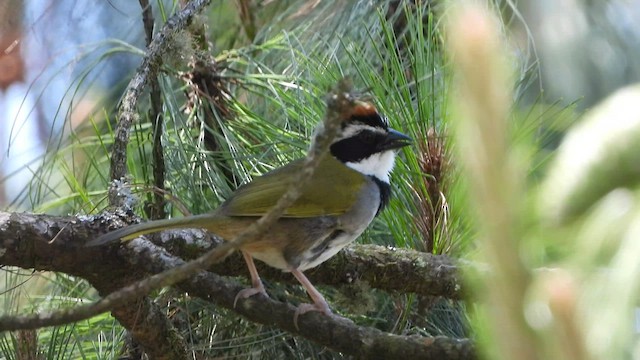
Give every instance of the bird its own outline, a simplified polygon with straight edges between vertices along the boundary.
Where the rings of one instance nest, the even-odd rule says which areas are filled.
[[[301,194],[276,222],[263,234],[253,238],[240,249],[249,271],[252,286],[239,292],[235,298],[234,307],[237,301],[258,294],[268,296],[255,266],[254,258],[272,267],[292,274],[306,290],[313,303],[298,305],[293,320],[297,324],[297,317],[310,311],[316,311],[332,316],[332,312],[326,300],[302,272],[319,265],[335,255],[343,248],[357,239],[389,202],[391,194],[390,176],[398,150],[412,143],[411,137],[389,127],[388,119],[380,114],[372,102],[357,100],[350,113],[342,119],[337,133],[329,148],[328,154],[321,159],[310,180],[302,187]],[[149,233],[178,228],[202,228],[228,242],[272,208],[289,187],[294,176],[302,168],[304,159],[298,159],[264,174],[241,186],[216,209],[209,213],[147,222],[131,225],[105,234],[89,242],[87,246],[99,246],[119,240],[126,241]]]

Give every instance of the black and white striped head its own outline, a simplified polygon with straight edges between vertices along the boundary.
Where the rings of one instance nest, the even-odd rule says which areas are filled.
[[[342,122],[341,129],[330,148],[331,154],[351,168],[360,172],[365,175],[373,177],[377,180],[389,184],[389,175],[394,165],[396,150],[410,144],[411,138],[389,127],[387,119],[381,116],[371,103],[361,102],[353,108],[351,116]]]

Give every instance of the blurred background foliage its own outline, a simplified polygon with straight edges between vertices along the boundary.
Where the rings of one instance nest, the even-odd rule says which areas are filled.
[[[495,38],[507,45],[493,49],[497,57],[504,51],[504,80],[487,71],[486,80],[509,93],[500,117],[504,119],[503,148],[475,171],[464,165],[488,144],[475,138],[482,132],[470,124],[482,114],[482,107],[459,120],[457,104],[473,101],[452,90],[453,71],[445,25],[451,13],[451,2],[408,0],[365,1],[281,0],[214,1],[186,32],[175,34],[157,79],[161,105],[159,112],[145,93],[131,137],[128,166],[132,191],[139,199],[136,210],[143,217],[154,217],[159,193],[163,211],[171,216],[212,210],[243,182],[305,154],[315,124],[323,117],[325,92],[345,75],[388,116],[392,126],[413,136],[416,146],[403,150],[392,177],[394,196],[390,206],[358,241],[412,249],[464,259],[465,269],[484,269],[469,278],[478,300],[463,302],[405,294],[389,294],[360,285],[344,289],[322,288],[335,310],[357,322],[398,334],[440,335],[479,339],[491,358],[513,358],[496,337],[510,338],[511,332],[530,336],[515,339],[514,347],[532,344],[531,358],[597,358],[608,353],[616,358],[633,357],[635,289],[624,284],[638,283],[629,259],[622,269],[608,266],[621,248],[635,254],[632,244],[613,240],[605,245],[602,239],[634,235],[635,192],[628,191],[616,199],[629,205],[622,214],[605,210],[625,208],[613,199],[584,215],[584,210],[619,186],[633,184],[637,174],[630,172],[630,181],[609,183],[611,173],[634,162],[634,154],[622,145],[622,161],[598,173],[608,156],[585,162],[581,150],[601,142],[597,135],[591,143],[578,142],[566,163],[586,164],[579,171],[550,161],[566,131],[584,112],[619,87],[638,81],[639,1],[539,1],[487,0],[486,7],[498,17]],[[85,1],[28,2],[6,1],[0,43],[8,50],[17,38],[23,63],[12,82],[2,82],[0,124],[2,208],[56,214],[94,214],[107,208],[109,154],[120,96],[146,49],[141,9],[136,1]],[[195,357],[308,358],[338,358],[342,356],[274,328],[249,323],[229,312],[167,288],[156,298],[188,340]],[[42,358],[118,358],[124,352],[135,352],[135,345],[116,321],[106,314],[71,325],[0,335],[0,353],[8,359],[20,359],[21,344],[32,344]],[[65,275],[3,268],[0,301],[4,314],[65,307],[98,299],[96,293],[84,281]],[[510,245],[492,255],[511,258],[524,276],[504,280],[504,288],[519,296],[506,305],[482,296],[498,289],[489,276],[502,268],[488,255],[486,224],[494,213],[479,201],[475,181],[500,175],[499,157],[514,165],[515,172],[499,177],[514,193],[489,195],[506,201],[513,214],[505,229]],[[576,186],[561,184],[568,174],[597,174],[601,189],[574,217],[586,219],[556,222],[546,198],[572,205]],[[600,269],[617,269],[628,276],[619,279],[627,294],[609,310],[599,297],[575,284],[608,284]],[[160,136],[166,169],[163,189],[156,185],[152,166],[155,116],[161,117],[165,128]],[[151,1],[157,28],[184,4],[179,1]],[[306,296],[298,287],[268,283],[269,293],[278,298],[304,300]],[[608,314],[605,330],[621,341],[585,341],[601,333],[591,331],[602,318],[579,315],[585,313]],[[507,305],[519,331],[509,328],[490,310]],[[558,311],[554,301],[564,291],[569,293],[568,305]],[[580,184],[584,192],[591,193],[591,184]],[[485,74],[479,58],[476,72]],[[455,150],[472,144],[470,152]]]

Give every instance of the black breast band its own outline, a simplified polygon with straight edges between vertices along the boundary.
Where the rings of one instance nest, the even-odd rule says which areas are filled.
[[[378,186],[380,193],[380,203],[377,211],[376,216],[388,205],[390,199],[391,193],[391,189],[390,184],[383,181],[374,176],[369,176]]]

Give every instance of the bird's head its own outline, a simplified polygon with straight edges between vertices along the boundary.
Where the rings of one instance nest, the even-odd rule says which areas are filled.
[[[389,127],[387,119],[379,114],[375,107],[367,102],[358,102],[349,117],[342,122],[339,132],[330,147],[330,151],[333,156],[349,167],[365,175],[374,177],[388,184],[389,180],[389,175],[394,165],[396,150],[411,143],[411,138]]]

